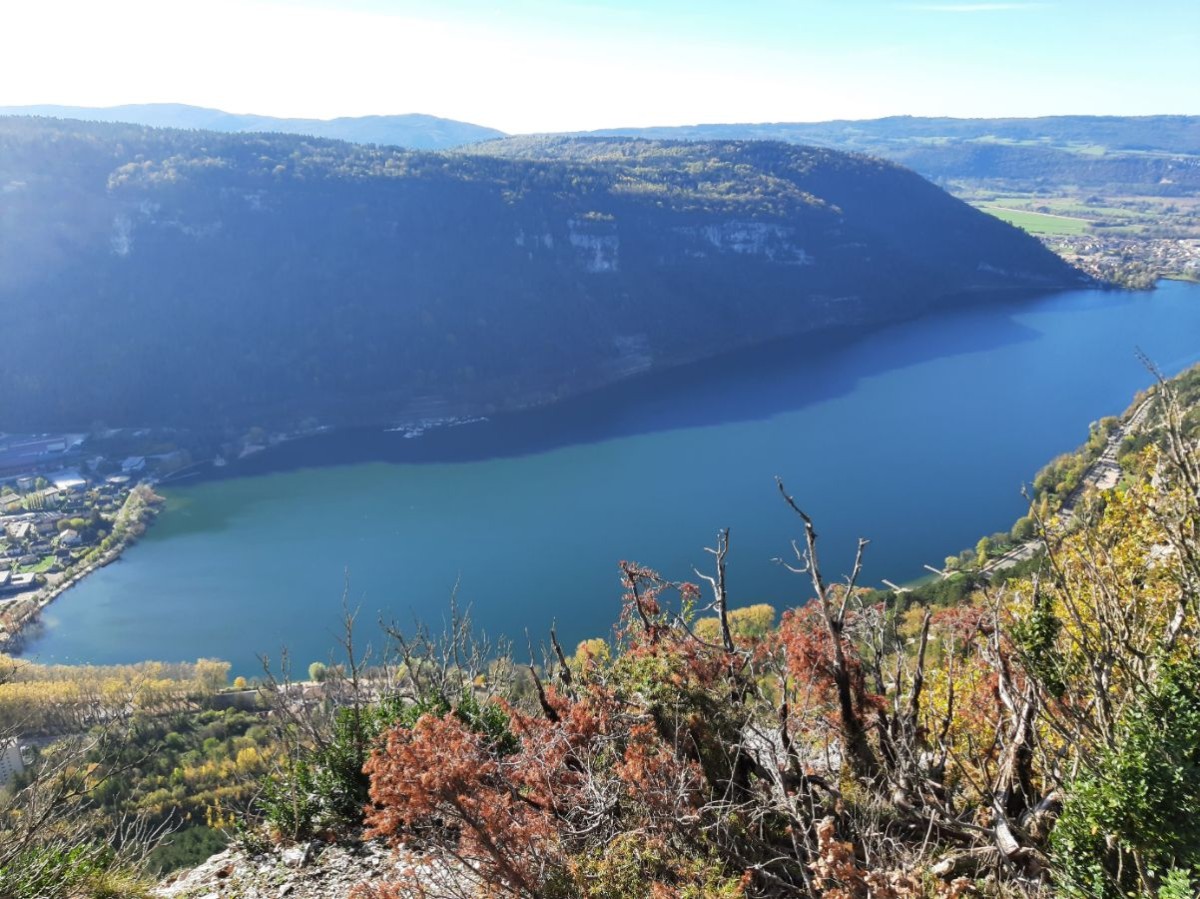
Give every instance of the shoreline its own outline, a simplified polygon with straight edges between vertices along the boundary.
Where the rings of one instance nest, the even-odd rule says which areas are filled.
[[[19,656],[23,651],[27,632],[39,625],[42,611],[63,593],[96,571],[118,560],[126,549],[137,542],[161,511],[164,499],[155,493],[148,483],[142,482],[132,488],[113,520],[113,531],[121,524],[123,533],[108,549],[84,565],[63,570],[60,580],[25,594],[18,594],[6,601],[17,607],[16,618],[7,628],[0,628],[0,653]]]
[[[432,416],[428,410],[366,422],[352,420],[272,434],[265,445],[247,447],[240,451],[193,464],[160,481],[165,487],[259,476],[303,468],[350,465],[374,462],[426,464],[453,463],[537,452],[524,446],[477,455],[444,450],[446,435],[461,427],[485,423],[506,431],[515,423],[540,419],[556,411],[570,412],[573,405],[611,394],[637,392],[696,374],[706,378],[723,364],[775,359],[798,353],[820,355],[861,342],[891,328],[904,327],[920,319],[971,313],[979,303],[980,293],[968,291],[940,297],[921,313],[868,322],[859,326],[835,325],[729,347],[715,354],[660,360],[650,367],[587,384],[554,395],[531,394],[504,408],[464,406]],[[382,453],[376,443],[370,451],[342,453],[336,461],[314,463],[287,459],[290,450],[300,444],[364,434],[368,442],[382,433],[396,438],[396,446]],[[1098,282],[1077,285],[1035,286],[1023,285],[985,291],[988,305],[1022,310],[1028,303],[1052,299],[1077,290],[1131,291]],[[550,443],[543,448],[557,448],[560,444]]]
[[[213,458],[193,463],[158,481],[145,481],[134,486],[113,519],[115,535],[117,521],[123,521],[132,528],[124,528],[111,547],[83,565],[67,568],[55,583],[12,597],[5,604],[10,615],[17,603],[24,604],[6,630],[0,629],[0,652],[20,654],[38,626],[43,609],[90,574],[118,560],[126,549],[138,540],[162,510],[162,498],[153,493],[152,484],[188,486],[201,481],[255,477],[277,470],[292,470],[292,462],[277,468],[273,465],[262,472],[259,460],[275,459],[277,450],[325,436],[345,436],[359,430],[388,433],[402,446],[425,445],[429,437],[455,431],[458,427],[485,423],[479,417],[464,415],[433,418],[426,416],[398,424],[395,419],[366,428],[322,426],[278,435],[260,452],[254,452],[230,459],[226,466],[217,466]],[[503,419],[562,406],[574,397],[496,416]],[[144,497],[148,494],[154,500],[141,504],[139,521],[130,521],[130,502],[136,494]],[[648,373],[648,377],[673,378],[690,368],[685,364]],[[782,338],[772,342],[776,347],[789,348],[805,337]],[[636,382],[640,378],[629,378],[588,393],[595,393]],[[861,338],[885,329],[889,325],[880,325],[854,337]],[[327,463],[332,466],[359,464],[357,459]],[[434,458],[413,459],[414,464],[437,463]],[[723,356],[742,357],[747,350],[735,350]],[[248,467],[238,464],[247,460],[255,460]],[[900,586],[912,586],[911,581]],[[758,354],[762,347],[752,350]]]
[[[600,372],[576,381],[506,397],[503,402],[485,398],[438,400],[435,411],[427,404],[377,417],[347,417],[312,426],[279,421],[262,425],[267,428],[279,428],[261,442],[240,442],[218,449],[211,442],[203,447],[203,454],[215,457],[196,462],[161,479],[165,487],[187,480],[219,480],[262,474],[254,462],[277,455],[272,451],[307,440],[356,433],[387,432],[406,440],[443,434],[460,426],[538,414],[612,391],[620,391],[657,380],[673,380],[694,371],[705,372],[719,365],[785,352],[826,352],[830,346],[847,346],[893,327],[901,327],[921,319],[972,310],[980,306],[1003,306],[1016,307],[1080,290],[1127,290],[1080,273],[1079,283],[1014,284],[1002,287],[966,288],[934,296],[923,308],[906,313],[881,315],[858,323],[834,322],[804,330],[731,343],[706,352],[680,352],[631,367]]]

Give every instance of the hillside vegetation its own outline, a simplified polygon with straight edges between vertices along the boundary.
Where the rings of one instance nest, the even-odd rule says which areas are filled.
[[[1147,426],[1122,447],[1122,480],[1075,501],[1069,522],[1030,511],[1045,550],[1021,565],[990,577],[976,567],[907,593],[869,591],[822,568],[817,526],[780,483],[781,500],[796,513],[795,541],[780,537],[797,589],[774,604],[740,608],[734,591],[736,536],[722,530],[710,550],[711,566],[680,580],[631,561],[618,564],[621,600],[614,632],[565,651],[551,634],[540,658],[483,641],[454,613],[443,636],[387,627],[387,650],[367,658],[348,611],[342,665],[310,665],[306,684],[266,677],[257,710],[212,712],[228,668],[217,663],[85,670],[0,663],[0,735],[35,719],[76,735],[44,750],[14,795],[0,799],[0,887],[15,896],[141,896],[148,839],[135,828],[105,842],[97,835],[122,820],[187,827],[154,857],[165,868],[219,846],[224,828],[240,848],[206,877],[270,877],[277,845],[301,860],[321,853],[320,845],[377,839],[403,850],[385,876],[361,872],[360,897],[826,897],[830,899],[1042,896],[1176,899],[1200,889],[1200,841],[1190,813],[1200,801],[1200,526],[1196,369],[1147,393]],[[79,877],[53,879],[80,858]]]
[[[148,126],[235,133],[260,132],[302,135],[361,143],[396,146],[419,150],[440,150],[504,136],[499,130],[469,123],[422,114],[378,115],[329,119],[285,118],[252,114],[234,114],[215,109],[172,103],[132,104],[108,107],[86,107],[49,105],[0,107],[0,115],[36,116],[97,122],[116,122]]]
[[[445,643],[403,642],[402,709],[366,729],[366,781],[357,781],[370,834],[421,852],[423,860],[397,881],[370,884],[363,895],[385,899],[410,895],[559,897],[712,896],[931,897],[1053,895],[1074,897],[1191,896],[1200,884],[1200,842],[1188,811],[1199,801],[1200,691],[1197,451],[1186,400],[1195,375],[1156,389],[1153,438],[1129,459],[1126,481],[1077,505],[1071,523],[1039,520],[1046,554],[1005,578],[979,579],[965,592],[877,594],[856,587],[857,564],[843,581],[822,570],[816,527],[781,484],[782,499],[796,512],[799,535],[788,558],[804,603],[772,626],[768,609],[735,613],[726,578],[730,535],[720,532],[699,583],[675,580],[632,562],[619,566],[625,593],[614,640],[586,641],[569,657],[558,647],[526,672],[478,653],[460,630]],[[306,819],[273,818],[299,837],[338,821],[342,811],[318,794]],[[296,796],[305,783],[285,777],[278,784]],[[317,753],[318,771],[335,770]]]
[[[1161,276],[1200,279],[1200,117],[1176,115],[1138,116],[1068,116],[974,119],[899,116],[869,120],[838,120],[815,123],[706,124],[685,126],[608,129],[593,134],[679,140],[766,140],[818,146],[873,155],[908,166],[968,202],[1041,238],[1051,249],[1098,279],[1134,289],[1149,289]],[[30,114],[210,130],[282,132],[420,149],[448,149],[504,136],[493,129],[427,116],[367,116],[324,121],[235,114],[177,104],[147,104],[116,107],[0,107],[0,113]]]
[[[723,124],[609,130],[598,134],[693,140],[740,139],[780,140],[866,153],[907,165],[955,195],[1042,238],[1048,247],[1098,279],[1137,289],[1150,289],[1160,277],[1200,278],[1200,116],[1055,116],[1038,118],[978,119],[895,117],[871,120],[807,123]]]
[[[932,179],[942,182],[967,179],[1037,183],[1051,187],[1137,187],[1139,192],[1171,196],[1188,195],[1200,187],[1200,116],[1057,116],[1037,118],[985,119],[926,118],[902,116],[870,120],[809,123],[711,124],[690,126],[611,129],[593,133],[664,139],[713,140],[744,139],[779,140],[879,155],[909,166]]]
[[[692,360],[773,338],[837,326],[858,327],[916,315],[942,302],[983,302],[997,292],[1056,289],[1080,283],[1080,275],[1020,231],[976,211],[903,168],[866,157],[775,143],[513,139],[454,154],[416,153],[282,135],[239,135],[27,118],[0,118],[0,277],[5,345],[0,364],[7,430],[158,424],[204,427],[292,425],[312,416],[329,423],[372,423],[440,412],[477,412],[547,401],[655,367]]]

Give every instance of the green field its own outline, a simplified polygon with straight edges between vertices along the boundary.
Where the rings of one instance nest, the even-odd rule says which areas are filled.
[[[38,574],[43,573],[53,566],[57,558],[53,555],[49,555],[44,557],[37,563],[27,566],[23,566],[18,569],[18,573],[24,574],[27,573],[34,573]]]
[[[1015,210],[996,206],[979,206],[981,210],[1034,234],[1052,234],[1069,235],[1082,234],[1088,232],[1089,224],[1086,220],[1061,216]]]
[[[989,143],[1017,147],[1045,147],[1090,156],[1104,156],[1109,150],[1105,145],[1076,141],[1058,142],[1047,139],[1020,139],[990,135],[964,139],[963,143]]]
[[[1020,210],[1093,220],[1103,220],[1114,221],[1121,220],[1155,222],[1161,218],[1161,211],[1143,211],[1126,206],[1091,204],[1069,197],[997,196],[988,204],[1008,208],[1033,207]],[[988,198],[979,198],[985,202]]]

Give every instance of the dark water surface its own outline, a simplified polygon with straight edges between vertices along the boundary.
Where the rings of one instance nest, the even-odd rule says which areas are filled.
[[[369,634],[377,617],[441,622],[455,583],[480,627],[523,640],[526,627],[537,641],[554,619],[565,642],[608,633],[619,603],[618,559],[634,559],[681,580],[709,560],[703,549],[722,525],[732,528],[729,581],[737,603],[769,601],[782,608],[807,599],[803,584],[770,561],[787,552],[798,523],[778,498],[771,478],[778,473],[817,522],[829,572],[849,562],[857,536],[870,537],[865,581],[909,579],[987,533],[1006,528],[1025,511],[1020,489],[1046,460],[1083,442],[1090,421],[1122,411],[1151,378],[1134,357],[1138,346],[1170,374],[1200,360],[1200,286],[1165,281],[1155,293],[1076,292],[984,310],[949,313],[881,330],[860,339],[791,342],[632,382],[546,409],[430,432],[417,440],[377,430],[328,434],[278,448],[225,470],[231,477],[170,489],[168,508],[146,537],[120,560],[58,598],[44,613],[45,627],[26,652],[44,661],[107,662],[225,657],[239,673],[255,674],[259,652],[276,656],[285,643],[299,665],[329,657],[345,578]]]

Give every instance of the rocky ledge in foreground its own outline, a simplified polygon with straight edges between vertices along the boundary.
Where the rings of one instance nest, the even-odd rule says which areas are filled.
[[[160,899],[321,899],[344,899],[358,886],[370,886],[398,878],[411,859],[377,842],[334,844],[311,842],[254,853],[242,848],[232,848],[214,856],[195,868],[170,875],[151,894]]]

